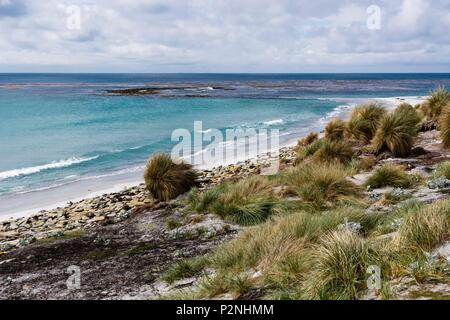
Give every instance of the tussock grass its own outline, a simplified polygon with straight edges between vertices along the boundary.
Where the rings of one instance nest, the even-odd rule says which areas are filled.
[[[402,167],[395,165],[387,164],[377,168],[368,178],[365,183],[366,186],[370,186],[372,188],[380,188],[389,186],[393,187],[402,188],[409,188],[413,183],[413,179],[406,173]]]
[[[302,147],[298,149],[297,150],[296,158],[294,162],[294,165],[298,165],[302,163],[304,160],[313,155],[320,149],[325,142],[324,139],[319,139],[306,146]]]
[[[317,164],[304,164],[285,173],[283,179],[288,187],[288,191],[300,197],[306,203],[316,208],[325,207],[332,205],[341,204],[353,201],[362,194],[362,189],[346,178],[347,172],[339,165]]]
[[[179,260],[173,265],[163,274],[162,279],[168,283],[171,284],[176,281],[194,276],[199,274],[205,267],[209,261],[207,256],[198,256],[192,258]]]
[[[319,139],[318,133],[312,132],[302,139],[299,140],[297,144],[297,148],[305,147],[308,146]]]
[[[288,215],[276,217],[275,221],[270,221],[242,232],[237,238],[220,246],[211,259],[214,267],[221,271],[240,272],[250,268],[262,267],[261,269],[265,270],[269,268],[271,264],[276,262],[276,257],[284,258],[285,254],[281,254],[279,248],[284,247],[287,242],[297,250],[302,250],[318,240],[322,235],[331,231],[346,220],[360,223],[363,227],[364,232],[368,232],[374,228],[381,218],[378,214],[370,215],[365,214],[364,210],[351,207],[342,207],[319,214],[302,211]]]
[[[380,200],[380,203],[384,205],[391,205],[396,204],[400,202],[408,199],[412,197],[412,195],[410,194],[400,195],[395,193],[391,191],[392,192],[387,192],[384,194],[383,195]]]
[[[235,183],[225,183],[214,188],[201,193],[194,189],[189,196],[189,201],[191,208],[200,213],[206,212],[210,212],[218,215],[225,220],[242,225],[252,225],[257,224],[265,220],[271,215],[277,212],[282,206],[281,200],[276,197],[273,192],[273,183],[265,177],[259,176],[254,176]]]
[[[429,120],[437,121],[442,112],[442,110],[446,105],[450,103],[450,94],[444,86],[440,86],[430,94],[431,96],[421,107],[421,111],[426,115]]]
[[[420,128],[419,124],[421,120],[415,109],[411,106],[406,104],[402,104],[394,111],[383,116],[372,140],[372,145],[375,153],[380,153],[386,150],[390,151],[395,156],[404,157],[410,154],[412,148]]]
[[[333,141],[328,139],[321,139],[315,141],[308,145],[304,147],[297,149],[297,155],[295,160],[294,165],[298,166],[304,161],[310,158],[316,162],[335,163],[348,164],[352,160],[354,156],[354,152],[351,145],[342,140],[337,140]]]
[[[179,195],[188,191],[193,187],[197,185],[198,173],[194,170],[193,170],[191,165],[183,162],[182,161],[177,163],[173,162],[170,156],[166,154],[156,154],[148,160],[144,173],[144,177],[146,188],[154,198],[160,201],[167,201],[175,198]]]
[[[371,170],[376,164],[376,160],[373,158],[368,157],[364,158],[352,159],[348,165],[348,170],[351,176],[359,173],[362,172],[366,172]]]
[[[344,137],[346,130],[346,125],[341,119],[337,118],[333,119],[326,125],[325,130],[325,139],[329,140],[330,141],[339,141],[344,139]]]
[[[308,280],[305,285],[305,298],[310,299],[333,300],[341,300],[356,299],[358,291],[366,287],[367,271],[368,266],[373,264],[377,260],[377,255],[370,247],[364,239],[354,233],[347,231],[337,231],[323,237],[319,244],[315,248],[314,270],[309,276]]]
[[[439,123],[440,135],[443,142],[444,147],[449,148],[450,148],[450,102],[442,109],[442,113],[439,117]]]
[[[353,159],[354,153],[350,145],[343,141],[330,141],[326,140],[314,154],[314,160],[318,162],[348,164]]]
[[[438,165],[438,166],[433,174],[434,177],[437,178],[441,177],[445,177],[448,179],[450,179],[450,161],[446,161]]]
[[[416,248],[426,250],[430,250],[450,237],[450,203],[449,199],[444,201],[439,201],[422,208],[415,212],[411,212],[405,219],[400,228],[397,236],[395,240],[401,247],[410,248]]]
[[[351,137],[357,140],[361,141],[365,143],[369,143],[372,139],[376,130],[380,123],[380,119],[386,114],[386,110],[380,105],[376,102],[373,102],[356,107],[353,111],[350,116],[347,126],[347,130]]]

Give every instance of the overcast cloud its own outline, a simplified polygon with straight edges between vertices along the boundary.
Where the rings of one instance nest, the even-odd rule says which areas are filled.
[[[0,0],[0,72],[258,72],[450,72],[450,0],[315,0],[311,1],[301,0],[136,0]],[[377,5],[381,10],[381,30],[370,30],[367,25],[367,7]],[[80,29],[67,28],[74,21],[69,9],[80,8]]]

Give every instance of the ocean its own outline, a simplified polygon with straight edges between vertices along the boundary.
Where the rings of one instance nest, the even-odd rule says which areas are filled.
[[[280,143],[285,144],[312,130],[319,131],[327,119],[344,114],[355,104],[377,98],[412,96],[424,96],[439,85],[450,87],[450,74],[0,74],[0,215],[10,214],[25,210],[32,210],[84,196],[94,192],[104,192],[112,185],[127,184],[141,180],[142,170],[146,160],[152,153],[170,151],[175,143],[171,141],[171,134],[176,129],[182,128],[193,131],[194,121],[203,121],[203,131],[213,127],[222,130],[237,128],[256,128],[279,129]],[[145,87],[158,88],[153,95],[122,95],[113,92],[119,89]]]

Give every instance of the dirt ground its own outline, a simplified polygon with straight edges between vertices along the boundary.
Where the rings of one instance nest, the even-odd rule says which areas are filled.
[[[144,212],[118,224],[103,226],[60,239],[45,240],[6,254],[0,255],[0,299],[136,299],[157,298],[158,290],[152,287],[162,273],[178,259],[199,255],[206,253],[227,238],[232,237],[237,231],[213,217],[206,217],[205,221],[196,224],[191,223],[176,230],[168,230],[166,218],[180,215],[169,208],[165,209]],[[79,290],[69,290],[66,282],[71,274],[67,272],[70,266],[79,266],[81,273]]]

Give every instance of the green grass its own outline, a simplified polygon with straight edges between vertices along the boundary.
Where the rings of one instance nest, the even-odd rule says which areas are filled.
[[[148,160],[144,173],[144,177],[146,188],[154,198],[160,201],[167,201],[175,198],[179,195],[188,191],[193,187],[197,185],[198,173],[193,169],[191,165],[180,161],[175,163],[168,154],[156,154]]]
[[[434,172],[433,174],[434,178],[444,177],[448,179],[450,179],[450,161],[446,161],[438,165],[438,166]]]
[[[351,175],[353,175],[363,172],[371,171],[376,164],[376,160],[373,158],[367,157],[365,158],[354,158],[348,163],[347,168],[350,174]]]
[[[372,188],[380,188],[389,186],[393,187],[402,188],[408,188],[412,186],[413,182],[412,177],[407,174],[402,167],[389,164],[387,164],[377,168],[368,178],[365,183],[366,186],[370,186]]]
[[[214,298],[228,293],[235,299],[255,289],[263,290],[264,298],[275,299],[356,299],[360,291],[366,289],[367,267],[371,265],[381,266],[383,281],[408,275],[419,281],[429,281],[441,279],[446,273],[442,266],[428,263],[425,251],[429,251],[449,236],[450,200],[425,206],[411,199],[389,215],[372,213],[367,215],[365,207],[359,207],[352,204],[344,207],[334,206],[331,210],[310,212],[302,211],[280,215],[259,225],[245,229],[235,238],[219,246],[211,253],[208,266],[213,271],[212,275],[205,277],[194,291],[180,293],[179,298]],[[195,268],[188,263],[183,262],[181,266],[173,267],[174,279],[178,279],[199,273],[202,267]],[[392,240],[376,240],[378,235],[398,230],[389,228],[392,222],[398,219],[402,220],[397,236]],[[357,235],[340,227],[347,222],[359,223],[363,229]],[[394,297],[385,281],[379,295],[387,299]]]
[[[87,235],[86,231],[82,229],[74,229],[76,230],[66,231],[59,234],[53,235],[47,238],[40,239],[35,242],[35,243],[40,244],[54,242],[56,241],[67,240],[82,237]]]
[[[377,254],[371,249],[366,240],[357,235],[348,231],[338,231],[325,236],[315,248],[314,269],[305,285],[305,298],[310,299],[333,300],[341,300],[356,299],[357,293],[361,290],[366,288],[367,272],[368,266],[374,264],[378,259]]]
[[[199,256],[187,259],[183,259],[176,262],[163,274],[162,279],[168,283],[171,284],[179,280],[192,277],[197,275],[201,273],[202,271],[207,265],[209,261],[207,256]]]
[[[354,108],[350,116],[347,126],[347,130],[352,138],[365,143],[369,143],[372,139],[374,135],[376,130],[380,123],[380,119],[386,114],[386,110],[376,102],[365,104]]]
[[[412,107],[410,105],[402,104],[392,112],[385,115],[380,119],[380,123],[375,133],[372,144],[375,153],[380,153],[384,151],[390,151],[394,156],[401,157],[408,156],[410,153],[420,128],[419,124],[421,120],[416,110]]]
[[[349,164],[353,158],[354,154],[351,146],[347,143],[343,141],[331,141],[326,140],[321,146],[314,154],[314,160],[317,162],[334,163]]]
[[[329,141],[340,141],[344,139],[344,137],[346,130],[346,125],[341,119],[337,118],[335,118],[328,123],[325,128],[325,139]]]
[[[306,203],[316,208],[327,207],[338,204],[354,201],[361,196],[362,192],[361,188],[347,179],[347,173],[343,167],[337,165],[317,164],[304,164],[288,171],[284,175],[284,181],[288,187],[288,192],[300,197]]]
[[[157,244],[152,242],[148,243],[142,243],[124,252],[124,255],[130,255],[128,256],[139,255],[145,253],[156,248],[157,248]]]
[[[181,221],[173,217],[168,217],[165,221],[166,226],[169,230],[173,230],[178,228],[184,225]]]
[[[298,165],[302,163],[304,160],[313,155],[321,148],[324,143],[324,139],[319,139],[306,146],[297,149],[296,159],[295,160],[294,165]]]
[[[416,212],[411,212],[405,219],[399,230],[396,240],[401,247],[412,248],[410,247],[426,250],[431,250],[437,245],[446,240],[450,235],[450,200],[439,201],[420,209]]]
[[[202,193],[195,189],[189,196],[189,201],[191,208],[200,213],[206,212],[210,212],[218,215],[227,221],[246,226],[258,224],[264,221],[278,210],[282,205],[281,200],[274,195],[273,189],[274,184],[265,177],[259,176],[254,176],[235,183],[225,183]]]
[[[313,132],[312,132],[307,135],[307,136],[302,139],[299,140],[297,144],[297,148],[305,147],[309,145],[318,140],[319,137],[317,133]]]
[[[437,121],[442,112],[442,110],[446,105],[450,103],[450,94],[444,86],[440,86],[430,94],[431,96],[421,107],[422,112],[426,115],[429,120]]]
[[[439,123],[440,135],[443,142],[444,147],[449,148],[450,148],[450,101],[449,104],[444,107],[440,116],[439,117]]]

